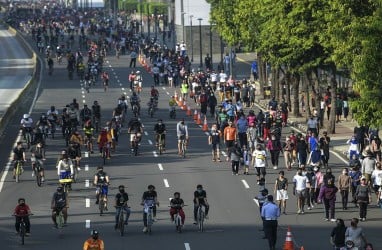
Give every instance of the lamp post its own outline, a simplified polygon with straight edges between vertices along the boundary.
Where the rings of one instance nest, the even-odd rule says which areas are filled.
[[[186,13],[187,12],[182,12],[181,15],[182,32],[182,39],[184,42],[185,38],[185,27],[184,16]]]
[[[200,50],[200,68],[204,67],[203,66],[202,51],[202,35],[201,22],[203,19],[201,18],[196,19],[199,21],[199,32],[200,44],[199,42]]]
[[[148,34],[148,38],[150,38],[150,18],[149,7],[150,6],[146,5],[147,11],[147,22]]]
[[[142,0],[139,0],[140,8],[140,34],[142,38],[143,36],[143,12],[142,7],[143,9]]]
[[[190,37],[191,53],[191,62],[193,62],[193,28],[192,21],[193,15],[188,16],[190,17]]]
[[[213,56],[212,52],[213,54],[212,45],[212,23],[210,23],[209,37],[210,49],[209,47],[210,51],[211,67],[211,71],[213,68]]]

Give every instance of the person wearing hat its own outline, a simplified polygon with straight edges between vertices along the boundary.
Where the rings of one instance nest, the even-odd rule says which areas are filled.
[[[278,206],[273,202],[274,199],[272,195],[268,195],[267,200],[268,200],[263,206],[261,211],[261,215],[264,219],[263,222],[263,226],[265,235],[268,240],[270,250],[275,250],[276,248],[275,247],[277,239],[277,230],[278,224],[277,220],[280,215],[280,210]]]
[[[96,230],[92,230],[91,233],[91,237],[87,239],[84,243],[83,248],[83,250],[103,250],[105,249],[103,240],[99,239],[99,232]]]
[[[360,185],[358,185],[356,191],[355,195],[357,202],[359,206],[359,215],[360,221],[366,221],[367,209],[368,204],[372,202],[372,200],[371,191],[367,181],[367,178],[364,176],[362,176]]]

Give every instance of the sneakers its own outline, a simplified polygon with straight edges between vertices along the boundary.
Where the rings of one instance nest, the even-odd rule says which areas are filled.
[[[324,218],[325,221],[329,221],[329,218]]]
[[[195,219],[193,223],[195,225],[197,225],[197,221]]]
[[[81,168],[79,167],[76,168],[78,169],[76,170],[81,171]]]
[[[115,230],[119,229],[118,228],[118,224],[115,224],[114,229]]]
[[[334,218],[330,219],[331,222],[335,222],[338,221]]]
[[[304,214],[305,213],[304,210],[301,210],[301,214]]]
[[[31,235],[28,231],[27,233],[26,231],[25,236],[29,237]]]
[[[301,210],[299,210],[298,209],[297,214],[301,214]]]
[[[45,181],[44,177],[41,177],[41,182],[44,182]]]
[[[147,227],[144,227],[142,231],[145,233],[148,231]]]
[[[278,167],[279,166],[273,166],[273,168],[275,171]]]
[[[311,210],[311,207],[306,208],[309,210]]]
[[[99,200],[96,200],[95,204],[98,205],[99,204]]]
[[[360,221],[364,222],[365,220],[366,222],[366,218],[360,218]]]
[[[156,222],[157,222],[157,221],[156,217],[153,217],[153,221]]]

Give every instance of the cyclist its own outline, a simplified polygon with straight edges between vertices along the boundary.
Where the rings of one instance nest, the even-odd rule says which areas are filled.
[[[30,116],[29,114],[24,114],[23,117],[20,122],[22,133],[25,141],[25,136],[26,132],[32,132],[33,128],[33,120]]]
[[[154,97],[150,97],[150,99],[148,103],[147,102],[148,109],[153,108],[154,111],[157,107],[157,99],[156,101]]]
[[[136,92],[133,92],[133,93],[130,99],[130,102],[132,110],[133,110],[134,105],[136,105],[138,109],[138,116],[140,113],[140,99]]]
[[[118,100],[118,106],[120,106],[123,110],[124,113],[126,113],[128,108],[128,103],[125,95],[123,94]]]
[[[77,170],[82,170],[80,169],[81,151],[81,146],[83,145],[83,141],[82,137],[79,132],[80,131],[74,131],[71,136],[69,142],[75,152],[75,154],[73,155],[76,162]]]
[[[85,136],[86,145],[89,144],[88,148],[88,152],[93,153],[93,137],[94,129],[92,125],[91,121],[90,119],[86,121],[85,124],[84,128],[83,128]]]
[[[153,100],[158,100],[159,96],[159,91],[153,86],[151,86],[150,97],[152,97],[155,99]]]
[[[15,208],[13,213],[16,218],[15,225],[16,233],[19,233],[20,227],[20,223],[23,218],[25,225],[26,232],[25,235],[28,236],[30,235],[30,227],[31,227],[30,223],[29,216],[31,213],[30,207],[25,203],[25,199],[23,198],[19,198],[18,200],[18,204]]]
[[[44,174],[43,161],[45,161],[45,149],[43,144],[40,140],[35,146],[30,149],[32,150],[30,150],[32,154],[31,153],[32,172],[32,177],[34,177],[36,165],[39,164],[41,169],[41,172],[39,173],[41,176],[41,181],[44,182]]]
[[[128,124],[128,133],[130,133],[130,143],[131,149],[132,151],[134,146],[133,144],[136,139],[138,141],[138,144],[141,140],[141,136],[143,132],[143,128],[141,123],[136,117],[132,117]]]
[[[129,224],[128,223],[128,221],[131,211],[127,203],[129,201],[129,197],[127,193],[125,191],[125,186],[123,185],[121,185],[118,187],[119,191],[115,197],[115,202],[116,214],[115,218],[116,220],[115,229],[119,228],[118,227],[118,219],[120,212],[121,214],[122,209],[126,211],[125,225]]]
[[[143,194],[142,198],[141,205],[144,206],[143,215],[143,221],[144,225],[143,232],[147,232],[147,217],[146,208],[151,207],[152,207],[153,211],[153,220],[156,221],[156,205],[159,206],[159,203],[157,199],[157,191],[156,193],[155,188],[153,185],[149,185],[148,187],[148,191],[145,191]]]
[[[84,104],[84,106],[82,110],[80,112],[80,117],[82,122],[82,126],[84,126],[85,123],[92,118],[92,113],[90,108],[88,108],[87,104]]]
[[[51,125],[52,125],[51,130],[54,131],[56,126],[58,123],[59,113],[55,107],[56,106],[51,106],[51,108],[47,111],[46,116],[47,114],[47,118]]]
[[[180,198],[180,194],[179,192],[175,192],[174,194],[174,198],[170,200],[170,213],[172,223],[174,220],[174,216],[177,212],[181,216],[182,224],[183,225],[184,225],[185,219],[185,214],[183,210],[184,203],[183,199]]]
[[[105,202],[107,202],[108,189],[109,181],[109,177],[106,172],[103,171],[103,167],[102,166],[98,166],[100,167],[97,167],[97,172],[94,177],[94,181],[93,182],[96,187],[96,204],[99,204],[99,197],[101,193],[105,194]],[[108,208],[104,209],[107,210],[107,209]]]
[[[74,174],[74,169],[72,161],[67,153],[68,152],[64,150],[61,154],[61,158],[58,163],[56,169],[57,167],[57,173],[59,177],[59,179],[66,179],[71,178]]]
[[[98,103],[98,101],[94,101],[93,105],[92,106],[92,116],[93,114],[92,118],[93,124],[96,124],[100,122],[101,118],[101,107]],[[96,131],[98,128],[98,126],[96,126]],[[98,132],[97,130],[96,132]]]
[[[83,250],[103,250],[105,249],[103,240],[99,239],[99,232],[96,230],[92,230],[91,233],[91,237],[87,239],[84,243],[83,248]]]
[[[67,199],[66,194],[62,186],[58,186],[60,187],[57,187],[57,190],[53,195],[51,203],[52,214],[52,218],[54,225],[55,228],[59,227],[58,226],[56,220],[56,215],[62,211],[64,219],[64,226],[66,226],[67,222],[67,216],[68,218],[67,209]]]
[[[42,132],[47,134],[48,130],[51,126],[51,124],[49,120],[48,120],[46,115],[43,113],[42,113],[39,119],[36,124],[36,127],[40,128]]]
[[[106,148],[107,152],[107,158],[110,159],[110,144],[112,143],[112,139],[111,135],[107,131],[105,128],[103,128],[100,133],[97,140],[98,145],[100,154],[102,157],[102,151],[105,146]]]
[[[21,170],[23,173],[23,163],[26,162],[26,157],[25,150],[21,141],[19,141],[16,146],[13,150],[13,158],[14,164],[13,173],[13,177],[15,180],[16,169],[18,162],[21,162],[22,165]]]
[[[156,134],[155,139],[157,148],[159,145],[159,141],[160,135],[162,138],[163,146],[163,150],[165,150],[165,141],[166,127],[164,123],[162,123],[162,119],[158,119],[158,123],[154,126],[154,130]]]
[[[189,137],[188,133],[188,129],[187,124],[186,126],[183,118],[181,121],[177,123],[177,128],[176,128],[178,140],[178,154],[181,155],[182,153],[182,149],[181,145],[183,140],[184,140],[188,141]]]
[[[194,224],[197,224],[197,215],[199,204],[200,204],[205,207],[205,218],[208,219],[209,205],[207,201],[207,195],[205,190],[203,190],[203,188],[201,184],[199,184],[197,185],[197,189],[194,193],[194,201],[193,199],[194,205]]]
[[[52,57],[49,56],[47,59],[47,62],[49,70],[49,74],[52,74],[53,70],[54,62],[52,58]]]

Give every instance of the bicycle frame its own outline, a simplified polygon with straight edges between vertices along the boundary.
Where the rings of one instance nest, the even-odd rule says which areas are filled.
[[[197,217],[198,227],[200,232],[203,232],[204,228],[204,222],[205,216],[205,212],[202,204],[199,204],[197,212]]]
[[[159,135],[158,142],[158,146],[159,154],[162,154],[163,152],[164,144],[163,133],[160,133]]]
[[[123,236],[124,234],[125,221],[127,216],[127,212],[124,207],[118,207],[116,208],[120,208],[120,212],[118,218],[118,228],[120,232],[120,235]]]
[[[144,212],[148,215],[146,217],[147,227],[147,231],[150,235],[151,234],[153,221],[153,209],[154,205],[146,207]]]
[[[17,159],[15,174],[15,180],[17,184],[20,180],[20,176],[22,173],[22,161],[18,160]]]

